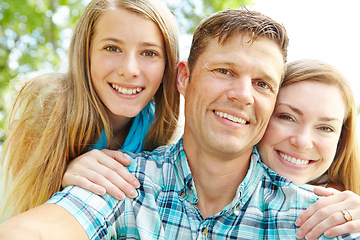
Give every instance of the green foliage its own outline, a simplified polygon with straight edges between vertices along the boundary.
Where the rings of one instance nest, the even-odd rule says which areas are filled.
[[[10,82],[16,77],[39,71],[41,72],[58,71],[65,67],[64,65],[67,61],[67,51],[72,28],[79,17],[85,6],[91,0],[2,0],[0,3],[0,145],[4,140],[5,136],[4,132],[5,118],[12,98],[16,90]],[[181,1],[167,0],[168,7],[172,10],[179,21],[182,29],[182,33],[187,33],[191,34],[202,18],[209,15],[210,13],[232,7],[237,7],[244,5],[251,4],[251,0],[230,0],[226,1],[218,0],[200,0],[196,1],[190,0]]]
[[[215,12],[223,10],[230,8],[239,8],[243,6],[253,5],[252,0],[197,0],[199,1],[187,0],[179,1],[167,0],[168,5],[170,9],[173,9],[174,13],[177,18],[179,22],[180,26],[184,33],[192,34],[199,23],[202,19],[206,17]]]
[[[9,108],[10,100],[14,94],[14,90],[9,82],[17,76],[26,74],[37,71],[58,71],[61,66],[60,64],[66,56],[66,51],[67,47],[63,46],[64,34],[67,30],[72,28],[84,6],[80,1],[68,0],[5,0],[0,2],[0,145],[4,140],[4,127],[5,117]],[[63,17],[58,17],[62,13]],[[64,19],[67,21],[60,21]]]

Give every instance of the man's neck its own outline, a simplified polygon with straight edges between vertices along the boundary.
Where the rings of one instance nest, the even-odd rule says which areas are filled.
[[[184,143],[184,150],[187,156],[187,159],[191,170],[199,201],[197,205],[201,213],[204,218],[214,215],[219,212],[233,200],[240,184],[245,177],[248,171],[250,163],[250,157],[252,149],[250,149],[241,155],[233,159],[227,159],[218,157],[200,150],[193,151],[194,148],[188,148],[192,150],[187,151],[186,145]]]

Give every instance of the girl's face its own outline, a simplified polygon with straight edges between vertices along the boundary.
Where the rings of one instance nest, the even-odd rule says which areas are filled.
[[[111,9],[103,13],[98,20],[95,29],[94,34],[91,40],[90,51],[90,57],[91,77],[93,86],[99,97],[107,109],[111,120],[114,125],[119,124],[113,121],[121,121],[121,119],[134,117],[145,107],[157,91],[162,80],[165,68],[166,55],[164,41],[161,32],[155,23],[152,21],[123,9]]]
[[[334,159],[340,135],[345,114],[345,104],[340,91],[334,86],[309,80],[295,83],[287,86],[280,89],[275,109],[265,134],[258,147],[261,156],[264,163],[279,174],[299,185],[304,184],[322,175],[329,167]]]

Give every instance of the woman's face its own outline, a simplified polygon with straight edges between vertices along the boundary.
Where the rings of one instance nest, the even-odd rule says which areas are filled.
[[[162,81],[165,68],[166,52],[163,37],[157,25],[152,21],[123,9],[111,9],[103,13],[98,20],[96,26],[94,34],[91,40],[90,51],[90,62],[92,83],[96,92],[108,111],[111,120],[134,117],[147,105],[158,89]]]
[[[282,88],[280,90],[274,112],[271,118],[265,134],[258,147],[261,156],[264,163],[279,174],[299,185],[304,184],[322,175],[329,167],[334,159],[345,113],[345,104],[340,91],[334,86],[309,80],[295,83]]]

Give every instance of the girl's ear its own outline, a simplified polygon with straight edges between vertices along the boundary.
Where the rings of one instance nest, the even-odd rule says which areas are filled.
[[[182,61],[178,64],[177,77],[177,87],[179,92],[185,97],[185,96],[187,85],[189,81],[190,73],[188,63],[187,61]]]

